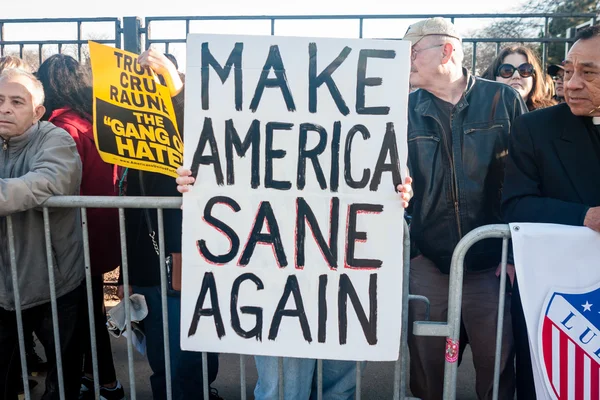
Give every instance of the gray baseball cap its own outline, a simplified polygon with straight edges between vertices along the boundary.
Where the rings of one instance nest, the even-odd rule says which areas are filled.
[[[442,35],[452,37],[462,41],[461,35],[457,31],[453,23],[448,20],[441,17],[436,17],[424,20],[423,20],[410,25],[402,40],[409,40],[414,45],[426,36],[433,35]]]

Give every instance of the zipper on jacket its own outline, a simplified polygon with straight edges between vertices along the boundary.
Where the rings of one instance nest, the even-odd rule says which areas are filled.
[[[7,234],[6,217],[2,217],[0,224],[0,264],[4,269],[4,276],[5,282],[11,282],[12,286],[12,280],[9,253],[8,239]],[[0,168],[5,171],[8,163],[8,140],[3,138],[2,139],[2,150],[3,164]],[[13,305],[14,307],[14,299],[12,299]]]
[[[432,135],[428,136],[418,136],[408,139],[408,142],[410,142],[421,139],[433,140],[437,142],[441,141],[440,140],[439,138]]]
[[[459,240],[463,238],[461,226],[459,205],[458,198],[458,188],[457,179],[455,171],[455,167],[454,158],[448,143],[447,132],[445,132],[444,127],[440,122],[436,120],[441,127],[444,132],[443,136],[444,146],[449,160],[450,166],[450,171],[452,179],[452,187],[451,194],[454,205],[454,209],[458,232]],[[453,118],[451,113],[450,127],[452,125],[452,120]]]
[[[7,234],[7,226],[6,217],[1,217],[0,228],[0,264],[4,269],[5,274],[4,275],[5,282],[10,282],[10,286],[12,287],[12,276],[10,263],[8,239]],[[8,152],[8,148],[9,140],[2,138],[2,151],[1,156],[4,158],[3,163],[0,167],[0,171],[6,171],[7,169],[9,157]],[[15,308],[14,300],[9,297],[9,303],[12,303],[12,308]],[[4,174],[4,172],[0,172],[0,174]]]
[[[478,131],[495,129],[496,128],[503,128],[503,124],[498,124],[485,128],[472,128],[465,131],[465,134],[469,134]]]
[[[2,153],[4,160],[4,164],[2,168],[3,168],[5,174],[8,165],[9,157],[9,151],[8,153],[9,147],[9,140],[7,139],[2,138]]]
[[[459,236],[459,240],[463,238],[462,232],[460,214],[459,205],[458,184],[457,177],[455,169],[454,157],[452,157],[451,161],[454,192],[454,202],[455,214],[457,225],[458,232]],[[453,112],[451,112],[450,121],[450,126],[452,127],[453,116]],[[454,140],[454,135],[452,135],[452,140]]]

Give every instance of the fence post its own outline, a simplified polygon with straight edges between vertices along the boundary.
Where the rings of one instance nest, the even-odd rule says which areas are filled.
[[[124,50],[135,53],[136,54],[140,54],[142,49],[141,42],[141,32],[142,34],[141,20],[137,17],[123,17],[123,38]]]
[[[2,22],[0,22],[0,42],[4,41],[5,40],[4,29],[4,23]],[[0,57],[4,56],[4,44],[3,44],[1,45],[0,46]]]
[[[572,27],[571,27],[566,30],[566,38],[569,39],[573,38],[575,36],[576,32],[576,28]],[[563,44],[565,44],[565,48],[564,57],[566,60],[570,45],[569,47],[569,42],[568,40]]]

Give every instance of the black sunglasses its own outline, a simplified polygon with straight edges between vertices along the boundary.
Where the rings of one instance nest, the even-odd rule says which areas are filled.
[[[524,63],[517,67],[510,64],[503,64],[498,67],[496,75],[505,78],[509,78],[513,76],[516,69],[521,77],[526,78],[533,76],[535,71],[533,65],[529,63]]]

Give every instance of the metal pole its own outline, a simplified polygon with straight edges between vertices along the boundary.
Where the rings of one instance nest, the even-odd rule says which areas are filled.
[[[473,42],[473,46],[472,63],[472,74],[475,75],[476,75],[476,70],[477,52],[477,42]]]
[[[545,42],[542,42],[542,70],[545,71],[546,69],[548,54],[547,42],[543,41]],[[549,36],[549,18],[545,16],[544,29],[544,39],[547,39]]]
[[[77,49],[78,61],[82,63],[82,42],[81,44],[82,36],[82,23],[81,21],[77,21],[77,41],[78,41],[77,45]]]
[[[137,54],[141,54],[141,20],[137,17],[124,17],[123,20],[123,34],[124,50]]]
[[[278,384],[279,400],[285,400],[284,397],[284,370],[283,372],[284,367],[283,358],[279,356],[278,361],[278,378],[279,376]]]
[[[317,362],[317,400],[323,400],[323,360],[319,359]]]
[[[575,29],[573,28],[568,28],[566,32],[566,38],[568,39],[572,38],[575,34]],[[567,40],[565,43],[564,58],[566,59],[568,54],[569,48],[569,43]]]
[[[50,225],[48,208],[44,206],[43,211],[44,226],[46,246],[49,284],[50,288],[51,306],[53,327],[55,351],[57,370],[57,376],[59,388],[59,395],[61,400],[65,400],[65,393],[62,360],[62,351],[60,337],[58,317],[58,312],[55,282],[54,267],[54,257],[51,239]]]
[[[403,351],[403,344],[401,340],[401,345],[399,357],[396,361],[394,367],[394,377],[393,400],[399,400],[405,398],[405,392],[401,388],[401,379],[402,380],[401,376],[403,372],[402,369],[402,359],[401,359]],[[402,395],[400,394],[402,390]]]
[[[126,319],[127,343],[128,364],[130,395],[130,400],[136,400],[136,387],[133,354],[133,345],[132,340],[133,334],[131,326],[131,305],[129,289],[129,276],[127,254],[125,222],[124,208],[119,208],[120,242],[121,246],[122,266],[124,293],[125,291],[124,299]]]
[[[448,317],[448,329],[447,346],[458,345],[460,336],[462,293],[463,287],[464,263],[464,259],[466,252],[459,252],[455,249],[452,261],[449,282]],[[454,400],[456,397],[457,362],[446,357],[444,376],[444,383],[443,400]]]
[[[361,18],[359,20],[359,38],[363,38],[364,20],[365,19]]]
[[[88,227],[87,212],[86,208],[82,208],[81,210],[83,243],[84,249],[84,257],[85,273],[87,297],[88,318],[90,334],[90,341],[92,360],[93,373],[94,391],[95,398],[99,400],[100,392],[98,364],[97,350],[96,331],[94,313],[91,268],[91,264],[89,248],[89,240]]]
[[[122,36],[121,21],[119,20],[118,19],[115,23],[115,47],[119,49],[123,48],[122,47],[122,39],[121,34]]]
[[[4,23],[2,22],[0,22],[0,42],[3,42],[4,40]],[[0,57],[3,56],[4,56],[4,44],[0,45]]]
[[[14,294],[16,319],[17,319],[17,326],[22,377],[24,392],[25,396],[25,400],[31,400],[31,396],[28,377],[28,370],[26,353],[25,348],[23,321],[17,269],[14,233],[12,220],[12,216],[8,215],[7,218],[7,230],[9,249],[10,264],[13,290]]]
[[[500,367],[504,321],[504,320],[506,289],[506,272],[507,266],[508,244],[508,238],[503,238],[503,242],[501,262],[501,269],[499,293],[498,312],[496,340],[496,348],[494,372],[493,400],[497,400],[499,393]]]
[[[362,375],[361,362],[357,360],[356,365],[356,387],[355,398],[356,400],[360,400],[361,399],[362,381]]]
[[[169,321],[168,310],[167,287],[167,280],[165,256],[164,220],[162,209],[157,209],[159,252],[161,299],[162,316],[164,349],[165,365],[165,376],[166,382],[167,400],[172,400],[172,395],[171,369],[170,350],[170,344]]]
[[[408,348],[409,308],[409,290],[410,268],[410,233],[406,221],[404,221],[403,228],[403,271],[402,294],[402,319],[400,356],[395,365],[394,386],[394,400],[404,399],[406,395],[407,381],[407,373],[409,366]]]
[[[245,360],[245,356],[242,354],[240,354],[240,374],[241,400],[246,400],[247,396],[246,395],[246,373]]]
[[[209,397],[209,393],[208,372],[207,352],[202,352],[202,367],[203,383],[203,387],[204,399],[208,399]]]

